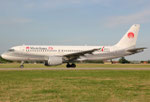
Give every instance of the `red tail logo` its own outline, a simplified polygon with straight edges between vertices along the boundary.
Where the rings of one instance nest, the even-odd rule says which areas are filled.
[[[134,38],[134,33],[133,32],[129,32],[128,34],[128,38]]]

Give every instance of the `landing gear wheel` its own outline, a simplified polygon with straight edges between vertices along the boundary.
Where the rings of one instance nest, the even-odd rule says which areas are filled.
[[[77,66],[73,63],[72,65],[71,63],[71,67],[74,68]]]
[[[73,63],[71,64],[67,63],[66,67],[69,68],[75,68],[77,66]]]
[[[20,65],[20,68],[24,68],[24,65]]]
[[[70,68],[71,66],[68,62],[66,66],[68,68]]]

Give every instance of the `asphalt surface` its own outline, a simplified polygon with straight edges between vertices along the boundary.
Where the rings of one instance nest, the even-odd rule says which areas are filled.
[[[150,70],[150,68],[0,68],[0,72],[1,71],[5,70],[3,71],[7,70],[11,70],[9,71],[14,70]]]

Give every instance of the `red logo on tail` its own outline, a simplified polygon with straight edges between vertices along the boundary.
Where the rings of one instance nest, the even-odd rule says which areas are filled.
[[[133,32],[129,32],[128,34],[128,38],[134,38],[134,33]]]

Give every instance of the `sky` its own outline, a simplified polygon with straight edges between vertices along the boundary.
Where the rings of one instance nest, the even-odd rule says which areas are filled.
[[[112,45],[116,44],[133,24],[141,24],[141,26],[137,43],[137,47],[145,47],[150,48],[150,0],[0,0],[0,54],[8,50],[8,49],[13,46],[26,44],[24,45],[94,45],[98,46],[107,45]],[[126,58],[130,60],[150,60],[150,50],[148,49],[142,53],[127,57]]]

